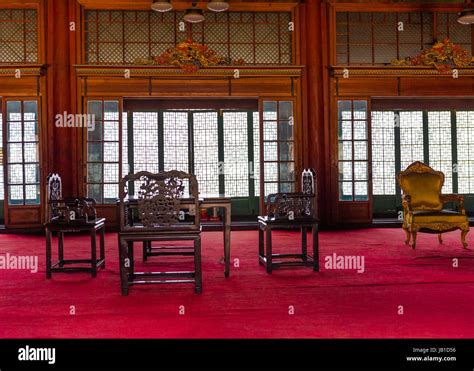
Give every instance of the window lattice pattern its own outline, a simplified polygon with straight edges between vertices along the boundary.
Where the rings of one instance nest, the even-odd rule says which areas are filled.
[[[452,175],[452,152],[451,123],[451,111],[444,111],[436,112],[430,111],[428,114],[429,149],[429,162],[431,167],[438,171],[442,171],[445,176],[445,180],[443,188],[443,193],[452,193],[453,189]]]
[[[118,101],[97,101],[88,101],[88,114],[94,115],[95,126],[94,131],[87,131],[87,191],[88,197],[92,197],[99,203],[115,203],[118,196],[118,185],[120,173],[119,166],[120,161],[119,148],[120,125],[119,124],[119,106]]]
[[[405,170],[410,164],[416,161],[424,162],[424,153],[423,122],[423,111],[408,111],[406,112],[400,112],[400,146],[401,166],[401,170]]]
[[[217,112],[193,112],[194,151],[194,172],[197,178],[201,195],[212,195],[214,196],[219,194],[219,156],[218,133],[218,121]]]
[[[464,48],[468,50],[471,55],[472,49],[472,35],[471,30],[469,26],[463,25],[457,22],[457,13],[436,13],[437,21],[437,39],[441,41],[448,38],[456,44],[460,45]]]
[[[36,10],[30,9],[0,9],[0,63],[38,63],[38,27],[37,14]]]
[[[372,118],[371,122],[372,128],[372,163],[373,185],[373,195],[395,195],[396,192],[395,185],[396,172],[395,167],[395,115],[393,111],[372,111]]]
[[[153,173],[159,173],[159,151],[158,138],[159,132],[158,113],[154,112],[133,112],[133,143],[134,173],[137,173],[141,171],[147,171]]]
[[[260,194],[260,139],[259,116],[259,112],[253,112],[253,130],[254,150],[253,173],[255,191],[255,195],[257,198]]]
[[[367,105],[366,101],[347,101],[338,101],[339,168],[339,197],[341,201],[364,201],[368,200],[368,168]]]
[[[265,184],[264,186],[265,196],[277,192],[293,192],[295,188],[294,136],[293,101],[265,101],[263,104],[263,132],[264,172]]]
[[[164,171],[174,170],[178,170],[186,172],[189,172],[188,125],[188,112],[163,112],[164,158]]]
[[[128,140],[128,113],[123,111],[122,116],[122,176],[124,176],[130,173],[129,161]]]
[[[247,112],[223,112],[224,138],[225,180],[225,192],[227,197],[248,197],[249,193],[249,174],[248,141]]]
[[[4,161],[3,159],[5,155],[4,153],[3,144],[3,124],[1,128],[0,126],[0,153],[1,153],[0,160],[0,200],[4,200],[4,167],[3,165]],[[0,111],[0,125],[3,123],[3,115]]]
[[[289,32],[290,13],[248,12],[229,12],[221,13],[205,12],[206,22],[192,26],[192,38],[212,48],[222,55],[235,60],[243,59],[247,64],[288,64],[292,63],[291,37],[293,32]]]
[[[8,177],[8,192],[10,205],[32,205],[40,203],[40,188],[39,151],[38,122],[38,105],[37,101],[8,101],[6,109],[7,113],[6,121],[7,129],[7,155]]]
[[[457,169],[458,183],[458,193],[467,194],[474,194],[474,143],[471,138],[474,138],[474,111],[456,111],[457,131],[457,161],[458,165]]]
[[[422,49],[430,47],[433,41],[434,20],[435,16],[430,12],[393,13],[367,12],[336,12],[336,65],[380,65],[389,64],[393,58],[403,58],[417,55]],[[457,23],[457,13],[436,13],[436,32],[435,39],[442,40],[448,37],[455,43],[460,45],[471,51],[472,40],[470,27]]]
[[[292,64],[292,32],[289,31],[290,13],[258,12],[229,12],[221,13],[205,12],[206,21],[200,24],[189,24],[185,22],[186,31],[180,31],[179,24],[183,19],[183,12],[173,12],[161,13],[149,11],[127,11],[87,10],[85,18],[85,62],[92,64],[127,64],[132,63],[139,58],[147,58],[158,55],[180,42],[189,38],[207,45],[225,57],[232,59],[242,59],[248,64]]]

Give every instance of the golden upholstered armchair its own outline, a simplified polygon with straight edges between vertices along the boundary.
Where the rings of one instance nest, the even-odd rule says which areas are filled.
[[[415,250],[417,232],[421,232],[434,233],[438,234],[439,243],[442,243],[442,233],[449,232],[457,229],[461,229],[461,240],[464,248],[467,248],[466,236],[469,231],[469,221],[464,208],[464,196],[454,195],[455,194],[443,195],[441,192],[444,182],[444,175],[441,171],[436,171],[422,162],[415,162],[398,175],[398,182],[403,192],[402,201],[404,212],[403,228],[406,234],[406,244],[410,243],[411,236],[413,240],[412,246]],[[445,204],[450,202],[458,203],[458,211],[453,211],[444,209]]]

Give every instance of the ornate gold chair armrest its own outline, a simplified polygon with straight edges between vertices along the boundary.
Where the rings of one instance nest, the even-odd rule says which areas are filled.
[[[410,212],[412,211],[411,202],[411,196],[407,194],[403,194],[402,197],[402,203],[405,213]]]
[[[460,212],[463,214],[465,214],[464,201],[464,196],[455,194],[442,194],[441,196],[441,200],[443,203],[443,204],[451,202],[454,202],[459,204]]]

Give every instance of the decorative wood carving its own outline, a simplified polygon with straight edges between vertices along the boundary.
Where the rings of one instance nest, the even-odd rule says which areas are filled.
[[[386,77],[402,77],[406,76],[429,77],[443,77],[452,79],[452,74],[440,73],[435,67],[404,66],[388,66],[372,67],[364,66],[366,67],[343,66],[333,66],[331,69],[331,77],[342,78],[348,74],[350,78]],[[457,69],[460,77],[474,77],[474,67],[459,67]]]
[[[195,78],[200,76],[205,77],[233,77],[235,73],[235,69],[238,67],[240,78],[245,77],[259,76],[268,77],[274,76],[285,77],[301,77],[304,66],[267,66],[263,67],[251,66],[216,66],[209,68],[204,68],[191,73],[181,69],[158,66],[109,66],[109,67],[89,65],[75,65],[77,77],[101,76],[104,77],[124,77],[124,71],[128,69],[131,78],[138,77],[184,77],[189,76]]]
[[[267,215],[270,219],[281,220],[279,219],[289,220],[293,220],[309,218],[314,218],[315,214],[315,173],[313,169],[305,169],[302,173],[302,192],[294,193],[280,193],[267,195]]]

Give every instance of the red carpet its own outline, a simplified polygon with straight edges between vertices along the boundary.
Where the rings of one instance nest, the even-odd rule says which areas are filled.
[[[398,229],[372,229],[368,230],[320,232],[321,272],[315,273],[309,268],[295,268],[275,271],[271,276],[257,262],[257,231],[232,232],[232,259],[239,259],[240,268],[233,267],[229,279],[224,279],[223,266],[219,261],[223,250],[220,232],[203,233],[203,294],[195,295],[192,285],[159,285],[131,287],[129,297],[121,297],[120,291],[116,234],[106,234],[107,267],[95,280],[85,273],[53,275],[52,281],[45,278],[45,241],[39,236],[0,235],[0,254],[23,255],[39,255],[39,270],[36,274],[18,270],[1,270],[0,338],[438,338],[474,338],[474,250],[462,250],[458,232],[447,234],[443,245],[438,245],[436,235],[421,234],[415,251],[403,244],[404,233]],[[365,273],[350,270],[325,270],[324,257],[334,253],[341,255],[360,255],[365,257]],[[86,257],[88,252],[88,236],[66,236],[66,258]],[[276,248],[297,243],[298,233],[277,231]],[[148,264],[159,270],[158,258],[151,258]],[[459,258],[459,268],[453,268],[452,258]],[[474,231],[467,239],[474,249]],[[180,306],[184,306],[185,314],[179,315]],[[294,315],[289,314],[289,306],[294,307]],[[398,314],[399,306],[403,306],[403,315]],[[75,315],[70,314],[71,306],[75,307]],[[137,262],[141,262],[141,256],[137,254]]]

